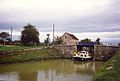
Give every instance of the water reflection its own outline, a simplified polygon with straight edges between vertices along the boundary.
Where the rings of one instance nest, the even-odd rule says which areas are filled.
[[[4,74],[0,74],[0,81],[19,81],[19,73],[17,72],[11,72]]]
[[[69,74],[64,76],[61,74],[57,75],[55,71],[50,70],[50,72],[49,70],[47,74],[44,72],[39,71],[38,74],[38,79],[37,77],[38,80],[36,81],[90,81],[92,77],[93,76],[89,76],[78,74],[80,75],[76,74]]]
[[[0,81],[2,80],[3,81],[90,81],[94,73],[95,72],[104,64],[101,62],[76,62],[69,60],[46,60],[48,61],[32,62],[22,63],[12,64],[0,65]]]
[[[92,75],[95,71],[95,62],[83,62],[79,64],[77,63],[78,64],[74,64],[74,68],[76,69],[76,73],[80,73],[81,74],[82,72],[82,75]]]

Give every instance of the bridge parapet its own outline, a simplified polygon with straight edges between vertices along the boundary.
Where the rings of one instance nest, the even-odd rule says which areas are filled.
[[[113,46],[99,45],[95,45],[94,48],[94,60],[107,60],[111,58],[120,48],[120,46]]]

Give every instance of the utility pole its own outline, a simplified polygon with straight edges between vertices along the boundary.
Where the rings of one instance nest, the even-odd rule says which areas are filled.
[[[54,31],[55,33],[54,29],[55,25],[53,23],[53,46],[54,44]]]
[[[11,26],[11,44],[12,42],[12,38],[13,28]]]

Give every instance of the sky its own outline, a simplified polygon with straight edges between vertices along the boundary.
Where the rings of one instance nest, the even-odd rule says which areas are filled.
[[[40,34],[40,41],[45,41],[43,40],[47,37],[46,34],[49,33],[52,39],[52,24],[55,24],[55,35],[61,36],[64,32],[68,32],[73,34],[81,40],[85,38],[90,38],[93,40],[97,39],[98,37],[101,38],[101,41],[106,42],[119,42],[120,40],[120,0],[0,0],[0,32],[4,31],[9,32],[10,32],[10,27],[13,27],[13,39],[16,40],[21,34],[22,29],[23,31],[23,27],[29,23],[35,26],[39,30]]]

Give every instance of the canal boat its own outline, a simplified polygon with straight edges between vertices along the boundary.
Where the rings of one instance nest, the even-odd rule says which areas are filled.
[[[92,60],[92,55],[91,57],[88,51],[79,51],[81,52],[76,52],[73,54],[73,58],[74,60],[85,61]]]

